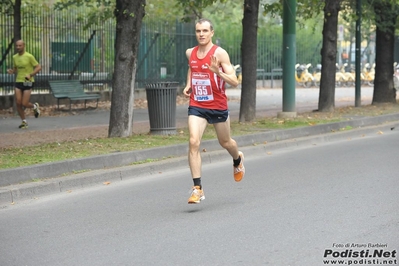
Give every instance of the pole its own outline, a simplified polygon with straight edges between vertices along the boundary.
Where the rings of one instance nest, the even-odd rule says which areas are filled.
[[[277,115],[280,117],[296,117],[295,96],[295,74],[296,52],[296,24],[295,20],[296,16],[296,0],[283,0],[283,54],[282,58],[283,78],[283,110]]]
[[[360,73],[361,69],[361,0],[356,0],[356,12],[357,16],[356,25],[356,41],[355,46],[356,44],[355,57],[355,70],[356,68],[355,75],[355,80],[356,78],[355,87],[355,107],[360,107],[361,105],[361,77]]]

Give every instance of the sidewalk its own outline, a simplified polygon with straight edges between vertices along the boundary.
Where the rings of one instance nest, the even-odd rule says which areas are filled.
[[[101,109],[82,109],[77,111],[75,110],[71,113],[63,111],[61,116],[42,116],[38,119],[34,119],[32,115],[27,117],[29,125],[28,130],[22,130],[18,128],[20,121],[18,116],[0,118],[0,147],[21,147],[51,142],[70,141],[91,138],[106,138],[108,135],[109,117],[110,117],[109,110]],[[257,117],[276,117],[278,112],[282,112],[282,88],[274,89],[257,89],[256,113]],[[296,109],[298,113],[314,110],[318,108],[318,104],[319,90],[315,88],[297,88],[296,93]],[[133,133],[138,134],[147,134],[150,130],[148,109],[135,108],[133,120]],[[230,116],[232,121],[238,121],[239,116],[241,89],[228,89]],[[345,105],[350,106],[354,106],[354,88],[336,88],[336,107]],[[180,103],[176,108],[176,128],[187,127],[187,103],[183,105]],[[367,87],[362,89],[362,98],[363,104],[370,104],[372,89]]]
[[[64,192],[88,186],[100,185],[104,182],[117,182],[142,175],[149,175],[176,167],[187,166],[187,144],[170,147],[162,147],[138,151],[116,153],[92,157],[31,166],[12,169],[0,170],[0,206],[22,200],[50,194]],[[365,117],[348,121],[308,127],[284,130],[275,130],[243,136],[234,137],[241,147],[239,148],[251,156],[246,155],[247,160],[258,152],[264,154],[267,150],[276,148],[303,145],[308,145],[316,141],[331,141],[344,138],[360,137],[365,134],[375,134],[379,131],[388,130],[399,123],[399,113],[374,117]],[[102,125],[107,126],[109,115],[105,112],[89,112],[74,116],[56,117],[41,117],[37,122],[42,130],[64,129],[74,127],[89,127],[95,125]],[[257,116],[276,115],[281,109],[277,101],[281,100],[281,90],[274,89],[270,90],[258,90],[257,101]],[[202,142],[201,149],[206,150],[203,154],[203,164],[212,163],[229,158],[225,151],[221,149],[216,140]],[[298,90],[297,95],[304,93],[301,99],[297,101],[297,110],[310,111],[317,108],[317,93],[307,88],[305,92]],[[228,93],[232,100],[229,104],[232,118],[238,117],[239,103],[236,99],[239,97],[239,90],[232,90]],[[139,109],[134,112],[135,124],[147,125],[147,131],[149,127],[147,110]],[[187,122],[187,106],[178,106],[177,111],[177,124]],[[341,92],[339,105],[352,105],[349,88],[348,91]],[[0,136],[9,132],[16,132],[16,128],[2,123],[8,119],[1,121]],[[157,162],[133,165],[131,163],[149,160]],[[350,131],[339,131],[346,127],[352,127]],[[366,103],[369,96],[364,95]],[[35,183],[30,181],[44,179]]]
[[[99,110],[82,110],[77,112],[79,114],[53,117],[49,116],[36,119],[29,117],[29,131],[35,131],[58,130],[70,128],[82,127],[103,126],[109,127],[109,111]],[[282,88],[274,89],[257,89],[256,113],[258,117],[267,116],[276,116],[278,112],[282,112]],[[319,90],[314,88],[309,88],[305,89],[299,88],[296,91],[296,102],[297,112],[309,111],[317,109],[318,105]],[[147,109],[134,109],[133,131],[145,132],[149,132],[149,121]],[[354,88],[336,88],[336,106],[354,106]],[[227,94],[230,100],[229,105],[230,115],[232,119],[238,120],[240,103],[241,89],[228,89]],[[22,131],[18,127],[21,119],[17,116],[0,119],[0,136],[4,133],[17,133]],[[177,106],[176,113],[176,122],[178,128],[187,124],[187,106]],[[367,87],[362,89],[362,104],[371,104],[372,88]]]

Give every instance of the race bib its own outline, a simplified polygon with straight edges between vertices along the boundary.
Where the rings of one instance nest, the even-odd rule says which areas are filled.
[[[195,101],[210,101],[214,99],[212,89],[209,73],[193,73],[192,76],[192,91],[194,98]]]

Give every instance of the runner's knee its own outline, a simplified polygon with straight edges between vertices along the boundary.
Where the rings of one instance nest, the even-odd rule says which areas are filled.
[[[223,148],[228,149],[234,145],[233,140],[231,139],[229,140],[219,140],[219,143]]]
[[[198,150],[200,146],[200,140],[194,138],[190,138],[189,142],[190,150]]]

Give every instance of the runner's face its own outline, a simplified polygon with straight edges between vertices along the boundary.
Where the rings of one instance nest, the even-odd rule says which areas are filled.
[[[204,22],[200,24],[198,22],[196,25],[196,37],[199,44],[200,45],[207,45],[211,40],[214,34],[214,32],[215,31],[211,30],[210,23],[208,22]]]
[[[24,43],[20,41],[16,42],[16,49],[18,53],[23,52],[24,50]]]

